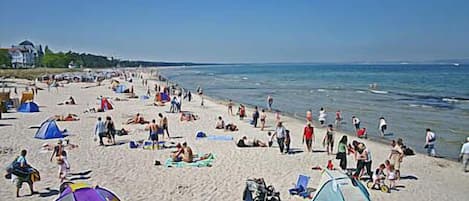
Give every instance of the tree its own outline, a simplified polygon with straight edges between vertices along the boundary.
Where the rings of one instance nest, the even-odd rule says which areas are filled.
[[[11,59],[9,54],[8,49],[0,49],[0,66],[11,66]]]

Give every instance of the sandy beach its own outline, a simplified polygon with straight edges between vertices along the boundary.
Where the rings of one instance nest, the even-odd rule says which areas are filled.
[[[37,130],[29,126],[38,126],[46,119],[54,115],[73,113],[80,117],[80,121],[68,122],[58,122],[60,129],[68,129],[70,142],[80,146],[67,152],[73,175],[68,177],[74,181],[84,181],[94,185],[99,185],[111,190],[123,200],[234,200],[241,200],[246,179],[263,177],[268,185],[272,185],[280,192],[282,200],[304,200],[287,193],[294,185],[300,173],[312,177],[308,186],[317,189],[322,171],[310,169],[315,166],[325,167],[328,160],[333,160],[335,167],[339,165],[334,155],[327,155],[321,143],[325,133],[325,128],[315,128],[316,142],[313,147],[316,152],[285,155],[280,154],[277,146],[269,148],[237,148],[235,142],[243,136],[259,139],[265,141],[267,132],[251,126],[248,121],[249,117],[242,121],[237,117],[227,115],[227,107],[212,99],[205,98],[204,106],[200,106],[200,97],[194,93],[192,102],[184,101],[181,110],[193,112],[199,116],[200,120],[189,122],[180,122],[178,114],[168,112],[170,106],[158,107],[153,106],[153,99],[146,100],[134,99],[127,101],[112,101],[116,109],[100,113],[82,113],[85,109],[97,106],[99,96],[124,98],[124,95],[114,93],[110,88],[110,80],[105,80],[101,87],[83,88],[94,84],[88,83],[71,83],[52,91],[43,90],[35,97],[35,101],[40,107],[41,112],[37,113],[4,113],[0,128],[0,149],[11,148],[7,153],[0,152],[0,162],[5,168],[24,149],[28,150],[27,161],[40,171],[42,179],[34,185],[39,194],[15,199],[15,185],[6,179],[0,179],[0,200],[52,200],[57,199],[60,182],[57,176],[57,164],[48,161],[52,152],[40,150],[44,143],[54,144],[57,140],[41,140],[33,138]],[[399,189],[386,194],[377,190],[369,190],[372,200],[410,200],[414,201],[441,200],[467,200],[467,190],[469,186],[469,174],[462,171],[462,164],[453,161],[418,154],[405,157],[401,167],[402,180],[398,182]],[[155,166],[155,159],[163,163],[175,149],[147,150],[129,148],[128,141],[147,139],[148,135],[144,125],[122,125],[125,121],[137,112],[143,114],[146,120],[157,119],[158,112],[168,117],[170,134],[173,138],[170,142],[187,142],[195,153],[212,153],[217,156],[211,167],[199,167],[167,168],[163,166]],[[111,115],[118,129],[123,128],[130,129],[130,134],[125,136],[117,136],[118,146],[98,146],[98,142],[93,141],[93,132],[97,117],[103,117]],[[281,120],[291,132],[292,142],[291,147],[304,152],[305,146],[302,142],[303,128],[306,122],[282,115]],[[373,170],[387,159],[391,146],[376,142],[360,139],[372,152]],[[211,135],[232,135],[235,141],[222,141],[196,140],[195,136],[198,130]],[[240,131],[230,132],[215,129],[216,118],[221,115],[228,122],[236,123]],[[119,80],[129,86],[133,84],[137,95],[144,95],[146,90],[142,85],[140,79],[136,79],[132,84]],[[274,130],[274,114],[267,113],[267,130]],[[77,105],[56,105],[71,96],[75,98]],[[355,168],[354,156],[348,155],[348,168]],[[27,185],[23,184],[21,195],[29,194]],[[335,142],[339,141],[343,134],[338,131],[335,135]],[[247,114],[251,117],[252,109],[248,107]],[[149,80],[148,85],[152,87],[155,81]],[[349,142],[357,138],[349,135]],[[334,146],[334,153],[338,150]]]

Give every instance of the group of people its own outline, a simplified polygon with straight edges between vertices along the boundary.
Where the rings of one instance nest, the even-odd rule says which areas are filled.
[[[153,141],[152,142],[152,147],[154,150],[157,145],[159,149],[159,139],[158,135],[161,134],[164,136],[165,132],[169,140],[170,138],[170,136],[168,128],[168,121],[167,117],[163,116],[162,112],[158,114],[159,121],[157,124],[155,119],[153,119],[146,129],[149,130],[149,140]]]
[[[108,139],[108,143],[116,144],[115,138],[116,132],[115,124],[110,116],[107,116],[105,121],[103,121],[101,117],[98,117],[97,120],[95,127],[94,137],[94,141],[96,141],[99,137],[99,145],[104,147],[104,143],[103,138],[107,137]]]

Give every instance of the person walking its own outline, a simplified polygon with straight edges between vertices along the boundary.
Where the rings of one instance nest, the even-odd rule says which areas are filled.
[[[466,143],[463,144],[461,149],[460,156],[460,160],[462,160],[463,166],[463,171],[465,172],[469,172],[469,169],[468,171],[467,167],[469,164],[469,137],[466,138]]]
[[[266,119],[267,116],[264,109],[263,108],[260,114],[261,130],[262,131],[263,131],[265,127]]]
[[[338,159],[340,160],[339,165],[340,167],[344,172],[347,168],[347,140],[348,140],[346,135],[344,135],[339,142],[338,147],[337,156],[336,154],[336,159]]]
[[[280,153],[282,153],[283,155],[284,151],[285,144],[286,130],[284,126],[283,128],[282,122],[278,122],[275,131],[272,136],[273,137],[275,136],[277,140],[278,146],[279,144]]]
[[[233,115],[233,107],[234,105],[231,99],[230,98],[228,105],[227,104],[228,109],[228,113],[229,115]]]
[[[20,197],[19,194],[20,189],[22,188],[22,184],[26,182],[29,186],[30,190],[30,195],[32,195],[36,193],[38,193],[33,190],[33,182],[31,179],[31,178],[30,174],[28,174],[24,176],[17,176],[16,189],[16,197]],[[25,170],[28,172],[32,172],[32,168],[27,162],[26,158],[27,152],[26,150],[22,150],[20,156],[16,158],[14,162],[13,161],[13,166],[15,166],[23,170]]]
[[[312,144],[314,137],[314,127],[313,127],[311,122],[307,122],[307,124],[304,128],[303,139],[303,143],[306,143],[307,150],[308,152],[312,152]]]
[[[155,149],[155,145],[159,146],[158,133],[158,126],[155,119],[152,119],[151,123],[148,125],[149,131],[149,138],[152,142],[152,149]]]
[[[360,122],[359,118],[355,117],[357,116],[352,116],[352,124],[354,125],[355,131],[356,133],[360,128]]]
[[[272,111],[273,97],[269,95],[267,98],[268,110],[271,111]]]
[[[100,146],[103,146],[104,144],[102,139],[106,134],[106,129],[105,124],[102,120],[101,117],[98,117],[95,127],[94,138],[95,142],[98,136],[99,138],[99,142]]]
[[[321,107],[319,113],[318,121],[319,121],[321,126],[324,126],[326,123],[327,114],[324,108]]]
[[[399,140],[396,142],[393,140],[391,152],[388,158],[390,160],[390,164],[393,165],[396,173],[396,180],[400,180],[400,165],[404,156],[404,153],[402,149],[403,144],[401,140]]]
[[[106,134],[108,138],[108,142],[110,142],[115,145],[116,144],[115,137],[116,132],[115,125],[110,116],[108,116],[106,117],[105,126],[106,130]]]
[[[259,107],[255,106],[255,109],[252,116],[253,120],[253,125],[255,129],[257,126],[258,120],[260,115],[259,114],[258,108]]]
[[[429,128],[427,128],[426,131],[426,137],[424,149],[426,147],[428,156],[430,156],[435,157],[436,155],[435,147],[436,137],[435,133]]]
[[[339,110],[337,110],[335,120],[335,126],[337,129],[341,127],[340,126],[342,119],[341,111]]]
[[[327,129],[326,131],[326,135],[324,137],[323,142],[323,146],[326,146],[327,153],[328,155],[332,154],[333,150],[334,142],[334,132],[332,124],[329,124]]]

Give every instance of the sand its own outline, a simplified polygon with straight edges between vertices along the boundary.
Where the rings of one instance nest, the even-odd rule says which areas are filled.
[[[85,89],[81,88],[92,84],[82,83],[68,84],[56,91],[40,91],[35,100],[40,106],[41,113],[6,113],[0,121],[0,148],[13,150],[0,153],[0,164],[7,166],[24,148],[29,151],[27,158],[30,164],[41,171],[42,181],[35,183],[35,188],[41,194],[22,197],[16,200],[54,200],[58,195],[59,180],[57,174],[58,169],[55,163],[49,162],[50,152],[40,150],[43,143],[55,143],[57,140],[41,140],[33,138],[37,129],[29,129],[30,126],[38,126],[51,115],[73,113],[78,114],[81,120],[74,122],[57,122],[62,129],[66,128],[72,135],[68,137],[73,144],[78,144],[79,148],[68,150],[71,172],[84,174],[68,177],[76,181],[83,181],[110,189],[123,200],[241,200],[246,178],[263,177],[267,183],[280,191],[282,200],[303,200],[288,194],[288,190],[296,181],[299,174],[311,175],[310,187],[317,189],[321,175],[321,171],[310,169],[314,166],[325,166],[328,160],[334,159],[336,155],[328,155],[324,152],[308,153],[299,153],[291,155],[281,155],[277,147],[267,148],[237,148],[234,141],[212,141],[195,139],[196,132],[200,130],[209,134],[232,135],[236,140],[245,135],[249,138],[266,139],[266,132],[251,126],[247,120],[241,121],[237,117],[228,115],[226,106],[210,99],[205,99],[205,105],[200,107],[200,97],[194,94],[193,102],[183,102],[182,109],[196,113],[201,119],[194,122],[180,122],[177,114],[166,113],[169,109],[169,105],[162,107],[151,106],[152,100],[132,99],[128,101],[113,101],[115,109],[104,113],[82,113],[88,107],[96,106],[98,96],[125,97],[111,92],[109,81],[105,81],[102,86]],[[469,187],[469,173],[462,173],[462,164],[451,161],[418,154],[404,158],[401,168],[402,176],[412,179],[402,179],[398,184],[398,190],[388,194],[375,190],[370,190],[372,200],[467,200],[466,192]],[[171,135],[178,138],[169,140],[176,143],[186,141],[196,153],[214,153],[217,157],[212,167],[202,167],[168,168],[154,165],[155,160],[164,162],[174,149],[153,150],[129,149],[127,141],[147,139],[147,133],[142,125],[124,125],[132,131],[129,136],[118,136],[117,140],[120,145],[103,147],[93,140],[94,125],[98,116],[112,116],[117,128],[121,128],[128,117],[136,113],[141,112],[148,121],[156,117],[159,112],[169,117],[169,130]],[[293,118],[281,117],[287,129],[291,130],[292,148],[299,150],[306,150],[301,139],[304,122]],[[391,146],[367,140],[363,140],[373,153],[373,168],[387,159]],[[5,179],[0,179],[0,200],[14,200],[15,185]],[[232,122],[238,125],[240,130],[236,132],[226,132],[214,129],[217,115],[222,115],[226,122]],[[316,128],[316,143],[314,149],[320,151],[326,150],[320,144],[326,129]],[[70,96],[74,96],[78,105],[56,105]],[[274,114],[268,114],[267,120],[268,130],[274,127]],[[137,94],[145,94],[138,78],[134,83]],[[348,156],[348,167],[352,169],[356,165],[352,156]],[[25,195],[30,193],[25,183],[20,194]],[[334,141],[338,142],[343,133],[336,133]],[[333,160],[337,168],[339,160]],[[251,114],[252,110],[248,108],[247,114]],[[149,81],[149,85],[153,87],[153,81]]]

